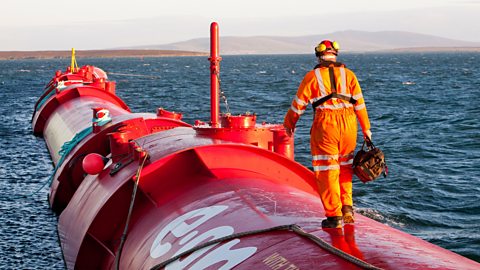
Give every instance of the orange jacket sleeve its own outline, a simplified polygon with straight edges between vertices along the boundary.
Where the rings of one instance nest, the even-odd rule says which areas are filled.
[[[360,85],[357,79],[355,74],[350,70],[347,69],[350,74],[350,76],[348,76],[350,79],[348,83],[351,90],[352,95],[355,100],[357,100],[356,104],[354,106],[354,110],[359,121],[363,132],[364,132],[370,129],[370,123],[365,103]]]
[[[305,76],[300,85],[288,111],[287,112],[284,119],[284,126],[291,129],[294,129],[299,118],[304,113],[311,98],[312,94],[312,90],[316,83],[314,72],[310,70]]]

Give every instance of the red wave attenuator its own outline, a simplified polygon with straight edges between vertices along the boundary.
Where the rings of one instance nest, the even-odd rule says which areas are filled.
[[[321,224],[324,214],[314,177],[311,171],[293,160],[293,139],[286,136],[283,126],[278,124],[256,124],[257,115],[245,113],[240,115],[220,114],[218,103],[218,82],[220,58],[218,54],[218,24],[212,23],[211,80],[211,118],[209,124],[198,120],[194,126],[181,121],[181,113],[160,109],[155,113],[132,113],[128,107],[115,93],[115,85],[100,68],[89,66],[57,71],[37,103],[32,123],[35,135],[44,137],[55,167],[49,198],[52,209],[59,215],[58,232],[66,265],[68,269],[306,269],[480,269],[478,263],[365,217],[357,213],[355,225],[347,225],[342,229],[321,230]]]

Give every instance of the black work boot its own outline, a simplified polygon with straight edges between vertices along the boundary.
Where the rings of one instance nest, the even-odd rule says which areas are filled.
[[[354,217],[353,207],[348,205],[344,205],[343,207],[342,205],[343,222],[346,224],[351,224],[355,222]]]
[[[327,219],[323,220],[322,221],[322,228],[342,228],[342,222],[341,224],[342,218],[341,216],[336,216],[334,217],[327,217]]]

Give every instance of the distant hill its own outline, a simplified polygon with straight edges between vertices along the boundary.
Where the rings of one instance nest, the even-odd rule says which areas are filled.
[[[248,54],[308,54],[312,53],[316,44],[324,39],[339,41],[342,52],[372,52],[376,51],[385,52],[454,52],[463,51],[480,52],[480,43],[449,39],[436,36],[397,31],[368,32],[364,31],[343,31],[327,34],[291,37],[269,36],[236,37],[232,36],[220,37],[220,54],[225,55]],[[210,49],[210,39],[206,37],[168,44],[128,47],[103,50],[77,50],[76,56],[83,58],[96,58],[103,57],[107,58],[134,57],[196,56],[207,56]],[[11,59],[37,59],[70,58],[70,51],[0,51],[0,60]]]
[[[221,54],[298,54],[311,53],[316,44],[325,39],[335,40],[339,42],[342,51],[349,52],[358,52],[387,51],[391,50],[400,51],[417,50],[423,48],[421,51],[448,51],[469,50],[480,51],[480,43],[449,39],[436,36],[413,33],[409,32],[395,31],[368,32],[364,31],[341,31],[328,34],[291,37],[269,36],[236,37],[232,36],[220,37],[220,48]],[[209,52],[209,38],[198,38],[185,41],[168,44],[133,47],[129,49],[152,49],[173,50],[196,51]]]

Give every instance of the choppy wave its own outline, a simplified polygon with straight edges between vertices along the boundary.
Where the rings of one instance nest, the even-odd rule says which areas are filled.
[[[480,74],[480,53],[456,54],[418,54],[343,55],[341,60],[356,72],[361,84],[369,112],[375,144],[386,153],[390,176],[366,184],[354,179],[354,202],[358,213],[414,235],[475,260],[480,261],[480,154],[480,108],[476,101],[480,95],[480,78],[473,74]],[[48,208],[46,188],[27,200],[19,200],[17,195],[31,193],[40,187],[52,172],[52,165],[43,140],[32,136],[30,122],[34,103],[56,70],[69,66],[68,60],[0,61],[0,141],[2,150],[0,172],[0,223],[0,269],[63,269],[62,257],[56,234],[56,218]],[[117,94],[136,112],[155,112],[157,107],[184,113],[183,121],[193,124],[196,119],[206,121],[209,117],[209,61],[204,57],[183,57],[177,58],[112,59],[78,59],[79,64],[91,64],[99,66],[109,74],[109,78],[117,82]],[[224,56],[221,65],[221,87],[226,96],[232,114],[255,112],[260,122],[280,123],[304,74],[315,65],[314,57],[302,55],[281,56]],[[308,110],[297,125],[295,155],[297,161],[310,168],[309,132],[312,116]],[[138,76],[124,76],[131,73]]]

